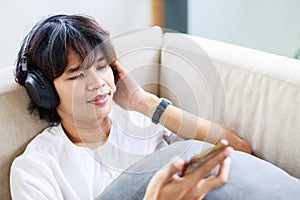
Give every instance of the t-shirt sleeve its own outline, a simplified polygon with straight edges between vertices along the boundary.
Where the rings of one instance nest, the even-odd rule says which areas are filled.
[[[169,144],[171,144],[179,141],[183,141],[185,139],[172,132],[166,128],[164,128],[163,133],[163,137],[165,141]]]
[[[11,167],[10,176],[10,187],[12,199],[25,199],[23,200],[31,199],[35,199],[44,200],[55,199],[59,200],[64,198],[63,197],[51,171],[48,167],[37,160],[29,158],[24,157],[16,158]]]
[[[176,134],[172,132],[160,124],[155,125],[153,124],[152,123],[151,119],[137,112],[132,111],[128,111],[129,115],[129,117],[125,119],[132,121],[135,124],[139,124],[139,127],[146,127],[148,128],[144,128],[143,133],[145,135],[152,135],[154,132],[159,131],[162,135],[163,139],[164,140],[160,142],[171,144],[179,141],[183,141],[184,139]],[[129,127],[127,127],[127,130],[130,130]],[[129,124],[128,122],[125,124]]]

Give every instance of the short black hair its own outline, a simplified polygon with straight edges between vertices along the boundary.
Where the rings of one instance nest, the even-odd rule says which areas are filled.
[[[22,59],[21,57],[24,49],[27,60],[27,66],[28,70],[36,68],[39,68],[48,80],[49,82],[53,84],[54,79],[62,75],[67,64],[68,58],[68,52],[71,48],[78,56],[82,63],[86,57],[97,48],[103,53],[109,63],[111,63],[115,60],[116,56],[115,52],[109,40],[109,32],[104,29],[91,17],[80,15],[53,15],[39,22],[33,27],[31,32],[25,37],[17,58],[15,77],[16,82],[23,86],[24,86],[26,78],[26,74],[18,67]],[[38,115],[40,119],[45,120],[52,126],[61,122],[61,119],[57,112],[56,108],[49,109],[38,107],[31,99],[28,108],[29,112],[32,114]],[[26,38],[31,38],[28,44],[26,44]],[[26,49],[23,45],[27,45]]]

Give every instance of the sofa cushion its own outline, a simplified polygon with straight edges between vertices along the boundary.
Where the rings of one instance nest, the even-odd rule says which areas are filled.
[[[28,114],[27,107],[28,101],[28,97],[25,90],[14,82],[13,67],[8,67],[0,70],[0,78],[1,82],[0,87],[0,108],[1,112],[0,117],[0,122],[1,136],[2,145],[0,145],[0,169],[1,167],[0,176],[1,183],[0,192],[0,199],[11,199],[9,191],[9,172],[11,164],[14,158],[23,152],[25,148],[28,143],[35,135],[46,127],[47,123],[40,121],[33,117]]]
[[[162,96],[169,96],[176,103],[184,109],[211,120],[219,122],[232,129],[249,142],[255,155],[268,161],[280,167],[295,176],[300,178],[300,161],[300,150],[299,146],[300,136],[299,132],[300,128],[300,61],[281,56],[215,41],[193,36],[173,33],[166,33],[164,37],[161,62],[162,66],[160,78],[161,85],[167,86],[160,89]],[[173,73],[173,77],[168,74]]]
[[[117,57],[122,64],[141,86],[148,91],[155,94],[158,94],[158,90],[160,61],[160,53],[163,35],[162,30],[158,27],[150,27],[148,28],[144,28],[123,33],[118,35],[112,36],[111,40],[117,53]]]

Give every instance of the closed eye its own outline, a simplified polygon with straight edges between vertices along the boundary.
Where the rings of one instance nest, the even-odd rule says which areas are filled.
[[[97,65],[96,70],[100,71],[103,70],[109,66],[107,65],[103,65],[105,66],[98,66]]]
[[[83,73],[80,73],[77,75],[69,78],[69,80],[74,80],[82,78],[84,75]]]

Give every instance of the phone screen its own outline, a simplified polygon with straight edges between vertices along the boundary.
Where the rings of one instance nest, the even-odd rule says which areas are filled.
[[[206,160],[211,157],[215,155],[219,152],[221,151],[229,145],[227,140],[223,139],[225,140],[221,140],[221,142],[217,144],[213,147],[194,156],[187,162],[186,161],[185,167],[180,175],[181,176],[183,176],[188,173],[194,170],[198,167]]]

